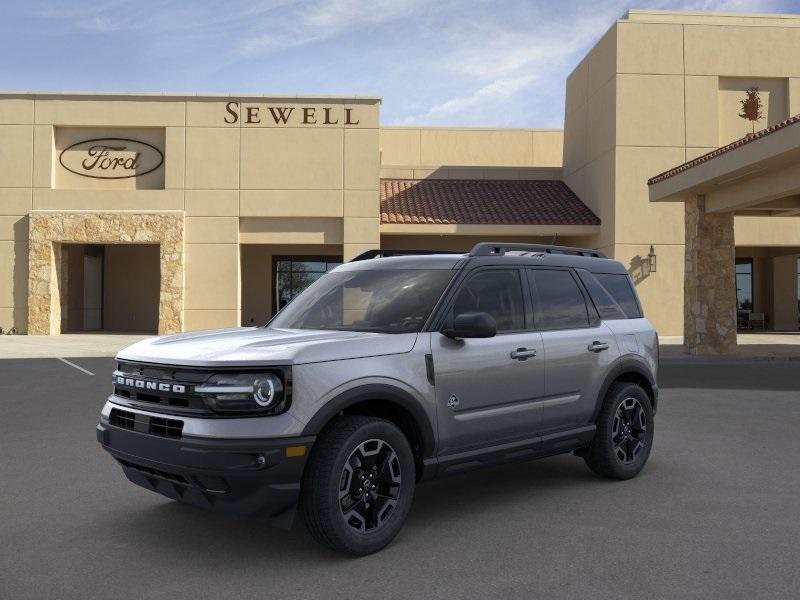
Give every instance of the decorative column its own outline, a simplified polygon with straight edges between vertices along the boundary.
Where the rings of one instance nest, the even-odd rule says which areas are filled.
[[[734,351],[737,344],[734,222],[733,213],[706,213],[704,195],[685,200],[685,228],[684,337],[685,351],[690,354],[726,354]]]

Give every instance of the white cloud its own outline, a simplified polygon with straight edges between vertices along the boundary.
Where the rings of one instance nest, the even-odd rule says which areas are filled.
[[[262,19],[254,33],[246,37],[240,45],[241,51],[246,55],[254,55],[301,46],[337,37],[347,33],[362,30],[366,27],[397,20],[412,18],[417,6],[423,4],[422,0],[318,0],[314,2],[296,2],[293,9],[279,20]]]

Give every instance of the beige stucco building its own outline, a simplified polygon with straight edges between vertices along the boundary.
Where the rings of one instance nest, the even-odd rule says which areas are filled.
[[[691,203],[649,200],[687,200],[684,192],[654,193],[647,180],[751,133],[753,124],[739,116],[748,89],[758,87],[763,115],[755,130],[780,123],[800,110],[800,16],[631,11],[614,24],[567,78],[564,130],[380,127],[380,98],[336,97],[9,93],[0,95],[0,327],[38,335],[89,329],[168,332],[264,322],[302,287],[327,269],[368,249],[467,249],[477,240],[527,241],[596,247],[628,265],[648,315],[663,336],[684,334],[686,272],[687,223],[697,216]],[[731,288],[738,298],[742,327],[761,322],[767,328],[798,331],[798,257],[800,253],[800,206],[792,210],[798,191],[787,186],[778,205],[761,189],[731,211]],[[788,158],[774,168],[800,169]],[[658,258],[653,271],[649,254]]]

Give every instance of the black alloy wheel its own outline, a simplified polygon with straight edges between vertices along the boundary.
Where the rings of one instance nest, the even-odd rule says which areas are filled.
[[[612,430],[612,441],[615,453],[623,464],[630,464],[634,462],[647,441],[647,425],[645,413],[641,404],[636,398],[628,397],[619,404],[615,415]]]
[[[347,524],[360,532],[369,532],[384,526],[396,507],[402,484],[402,472],[396,452],[388,442],[380,439],[370,439],[358,445],[352,452],[345,463],[341,474],[339,492],[341,514]]]

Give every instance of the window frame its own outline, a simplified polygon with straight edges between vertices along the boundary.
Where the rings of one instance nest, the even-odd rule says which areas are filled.
[[[557,267],[533,266],[525,269],[527,278],[529,283],[529,292],[531,296],[533,313],[535,322],[541,319],[541,301],[534,274],[537,271],[562,271],[566,272],[571,276],[583,298],[587,317],[587,325],[582,327],[543,328],[536,324],[535,330],[540,332],[557,331],[571,331],[592,329],[596,329],[601,325],[602,321],[592,300],[579,277],[573,268],[565,267]]]
[[[475,277],[487,271],[513,271],[517,273],[523,304],[523,329],[497,331],[496,336],[531,332],[535,330],[534,326],[532,302],[529,288],[525,286],[523,270],[520,266],[490,265],[467,270],[457,281],[453,281],[451,287],[445,292],[445,299],[441,306],[437,308],[435,317],[430,328],[426,330],[439,332],[448,325],[451,311],[458,295],[464,287]]]

